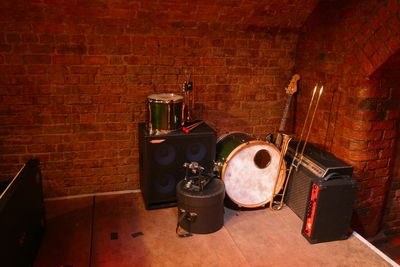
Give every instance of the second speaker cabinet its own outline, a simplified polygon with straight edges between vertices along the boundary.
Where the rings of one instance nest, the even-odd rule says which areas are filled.
[[[292,172],[288,182],[287,193],[285,198],[285,202],[290,209],[303,220],[302,235],[311,243],[318,243],[345,239],[349,237],[350,223],[358,185],[356,181],[351,178],[353,171],[353,167],[338,159],[334,155],[308,143],[304,152],[303,158],[301,162]],[[298,142],[294,141],[289,144],[288,151],[286,158],[288,162],[288,167],[292,163]]]
[[[171,133],[160,135],[149,135],[146,129],[145,123],[139,123],[139,142],[140,164],[140,186],[146,209],[154,209],[168,207],[177,205],[176,188],[177,183],[185,177],[185,170],[184,163],[197,162],[204,168],[206,173],[212,171],[215,157],[216,137],[216,132],[205,123],[202,124],[189,133],[185,133],[178,131]]]

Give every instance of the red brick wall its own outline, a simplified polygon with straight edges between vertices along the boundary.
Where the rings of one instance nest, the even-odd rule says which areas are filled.
[[[382,229],[385,234],[389,236],[392,235],[398,235],[400,232],[400,137],[397,140],[395,157],[393,163],[393,174],[391,182],[391,187],[389,193],[387,197],[387,205],[384,216],[382,224]]]
[[[399,28],[400,23],[398,1],[349,1],[345,2],[321,1],[302,29],[297,49],[296,68],[302,77],[299,87],[298,103],[296,115],[296,131],[300,133],[311,96],[311,92],[316,82],[322,81],[325,87],[311,135],[311,140],[351,165],[355,167],[354,176],[360,183],[353,219],[353,227],[362,234],[369,236],[375,234],[380,228],[390,180],[395,141],[398,137],[399,117],[398,100],[394,100],[398,95],[398,90],[383,83],[379,69],[394,54],[399,50],[400,44]]]
[[[385,234],[389,235],[396,234],[400,234],[400,138],[396,138],[398,139],[390,145],[393,149],[392,158],[390,158],[388,163],[390,174],[387,188],[389,191],[386,197],[387,204],[382,223],[382,229]],[[400,51],[393,56],[379,68],[378,72],[373,75],[379,75],[381,84],[389,89],[390,96],[387,102],[385,104],[392,110],[388,114],[388,118],[399,118],[400,110]],[[400,136],[400,130],[399,120],[397,120],[397,137]]]
[[[283,1],[269,1],[266,7],[255,2],[224,1],[114,1],[7,1],[0,2],[0,160],[1,180],[10,179],[29,157],[41,158],[44,182],[44,192],[46,197],[117,190],[138,189],[138,145],[137,124],[146,120],[145,100],[147,96],[155,91],[180,93],[185,71],[192,73],[196,97],[196,117],[205,120],[220,133],[237,130],[262,136],[278,127],[285,99],[284,91],[293,73],[295,49],[299,28],[316,4],[315,0],[303,1],[299,9],[295,4],[288,5]],[[283,12],[284,16],[274,16],[276,10]]]

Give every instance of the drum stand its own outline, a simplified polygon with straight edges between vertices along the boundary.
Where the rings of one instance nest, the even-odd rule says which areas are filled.
[[[191,92],[193,89],[193,83],[191,82],[187,82],[185,81],[183,85],[183,90],[185,98],[184,105],[184,110],[183,108],[184,116],[184,122],[192,122],[191,111],[193,109],[194,103],[194,97],[191,93]]]
[[[192,74],[187,70],[185,70],[183,74],[185,79],[185,80],[183,84],[183,90],[185,98],[184,101],[184,109],[183,113],[184,121],[183,123],[192,121],[191,112],[193,108],[194,104],[194,96],[190,93],[193,89],[193,83],[191,79]]]

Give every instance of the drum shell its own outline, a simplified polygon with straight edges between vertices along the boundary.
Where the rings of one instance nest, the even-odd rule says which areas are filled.
[[[183,98],[172,100],[164,100],[156,99],[157,95],[153,95],[148,97],[147,102],[148,112],[148,116],[147,120],[150,131],[152,132],[156,130],[166,130],[164,131],[176,130],[180,128],[183,122]],[[174,93],[170,95],[176,96]]]
[[[203,234],[212,233],[218,231],[224,224],[224,204],[225,190],[223,182],[219,179],[213,179],[205,188],[204,190],[199,192],[187,190],[184,186],[186,180],[182,180],[177,184],[177,188],[178,214],[179,217],[184,211],[197,214],[196,218],[192,221],[184,220],[180,223],[181,227],[187,231],[192,233]]]
[[[242,144],[257,139],[253,136],[245,133],[239,132],[235,132],[220,137],[217,141],[216,148],[216,161],[219,162],[225,162],[228,158],[232,151]]]

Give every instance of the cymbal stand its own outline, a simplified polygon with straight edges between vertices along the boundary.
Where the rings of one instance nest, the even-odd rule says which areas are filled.
[[[194,82],[190,81],[191,77],[191,74],[187,75],[187,73],[185,70],[185,81],[183,84],[183,89],[182,87],[185,96],[184,107],[184,112],[186,111],[185,117],[184,118],[184,122],[191,122],[192,120],[191,112],[194,106],[194,97],[191,92],[193,89],[193,83]]]

